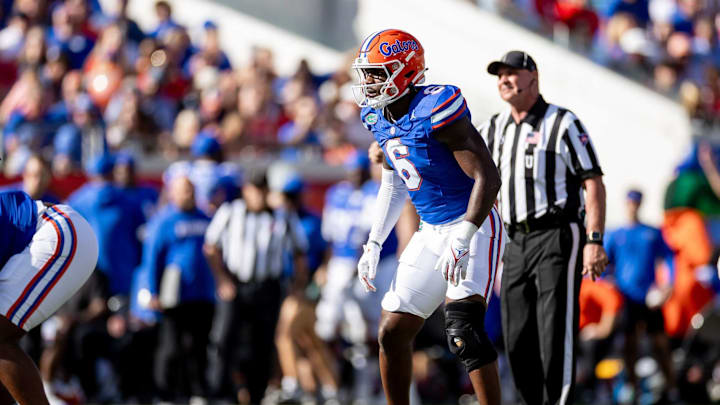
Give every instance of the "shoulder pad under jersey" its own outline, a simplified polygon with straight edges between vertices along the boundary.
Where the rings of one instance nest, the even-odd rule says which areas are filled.
[[[447,125],[468,114],[467,104],[459,88],[451,85],[431,85],[418,88],[421,94],[416,100],[416,104],[412,110],[412,118],[417,120],[430,119],[431,129],[436,130]]]

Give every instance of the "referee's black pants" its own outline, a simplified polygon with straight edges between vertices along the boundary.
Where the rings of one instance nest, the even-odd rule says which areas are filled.
[[[275,332],[282,300],[282,286],[280,280],[266,280],[261,282],[236,283],[236,297],[229,301],[219,300],[210,336],[209,359],[209,379],[214,398],[237,401],[237,391],[245,387],[249,391],[251,403],[258,404],[262,401],[275,363]]]
[[[578,296],[581,282],[582,252],[585,237],[583,227],[574,222],[553,228],[528,232],[509,232],[511,240],[505,251],[501,293],[502,321],[504,341],[515,384],[521,399],[527,405],[570,404],[574,386],[577,332],[578,328]]]

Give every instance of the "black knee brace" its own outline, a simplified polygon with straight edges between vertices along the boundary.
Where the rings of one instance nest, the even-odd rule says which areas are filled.
[[[482,302],[474,301],[455,301],[445,305],[445,321],[448,344],[451,352],[461,360],[469,372],[479,368],[496,360],[497,354],[484,329],[485,306]]]

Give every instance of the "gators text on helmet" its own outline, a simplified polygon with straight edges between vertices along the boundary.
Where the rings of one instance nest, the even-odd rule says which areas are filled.
[[[360,107],[381,108],[403,96],[408,92],[411,85],[419,84],[423,82],[426,69],[423,48],[418,40],[407,32],[395,29],[387,29],[372,34],[363,41],[352,67],[358,76],[359,83],[352,87],[355,98]],[[380,78],[384,78],[384,82],[378,83],[374,82]]]

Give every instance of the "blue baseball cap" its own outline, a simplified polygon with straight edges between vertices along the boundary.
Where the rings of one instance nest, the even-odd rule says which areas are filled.
[[[203,156],[208,156],[213,155],[217,153],[222,149],[220,144],[210,131],[203,131],[197,134],[191,146],[191,154],[196,157]]]
[[[350,155],[346,160],[344,166],[347,171],[362,169],[364,170],[368,170],[370,166],[370,162],[369,158],[366,153],[357,152]]]
[[[121,151],[116,153],[114,159],[114,165],[124,165],[134,167],[136,162],[134,156],[128,151]]]
[[[217,30],[218,28],[217,24],[214,21],[210,20],[206,20],[203,25],[203,28],[206,30]]]
[[[292,194],[299,193],[304,187],[304,183],[302,179],[299,175],[293,175],[287,178],[282,186],[281,191],[284,193]]]
[[[105,154],[94,157],[87,165],[86,170],[89,174],[94,175],[106,175],[112,172],[115,162],[113,156],[109,154]]]
[[[61,155],[68,156],[73,162],[78,163],[81,161],[82,155],[82,143],[80,131],[74,124],[66,124],[59,128],[53,140],[54,151],[56,155]]]
[[[632,201],[638,203],[642,202],[643,193],[637,190],[630,190],[627,194],[627,198]]]

